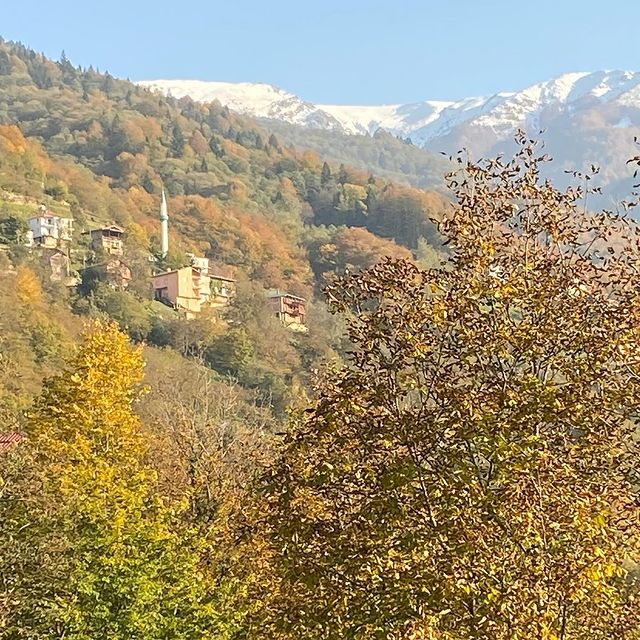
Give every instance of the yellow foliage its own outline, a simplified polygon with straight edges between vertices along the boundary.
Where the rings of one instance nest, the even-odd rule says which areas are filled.
[[[145,447],[141,437],[139,420],[131,410],[131,404],[137,398],[143,374],[143,362],[141,348],[132,346],[128,339],[115,325],[98,322],[90,326],[83,336],[83,342],[63,372],[46,382],[43,393],[29,417],[30,428],[41,455],[60,460],[74,474],[78,472],[77,463],[82,462],[92,465],[97,456],[125,463],[129,460],[135,467]],[[64,472],[60,468],[60,481],[65,481]]]
[[[21,266],[17,269],[16,282],[17,295],[20,302],[35,306],[42,304],[42,288],[39,280],[35,273],[29,267]]]

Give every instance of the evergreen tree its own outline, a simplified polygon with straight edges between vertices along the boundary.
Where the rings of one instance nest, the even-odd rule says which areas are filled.
[[[268,144],[275,149],[279,151],[281,150],[280,144],[277,137],[276,138],[275,134],[271,134],[268,140]]]
[[[337,181],[342,185],[346,184],[349,180],[348,174],[346,168],[344,164],[341,164],[339,168],[338,176]]]
[[[175,123],[173,127],[171,136],[170,149],[171,153],[174,158],[179,158],[184,155],[185,139],[182,130],[179,125],[180,124]]]
[[[108,73],[106,73],[103,80],[101,87],[102,91],[107,94],[107,97],[111,95],[115,89],[115,81],[113,77]]]
[[[10,58],[6,51],[0,50],[0,75],[8,75],[11,73],[12,67]]]
[[[321,174],[321,185],[324,187],[328,185],[331,180],[332,176],[330,167],[327,162],[324,162],[322,167]]]
[[[23,218],[12,214],[0,216],[0,242],[11,244],[22,242],[25,237],[29,227]]]
[[[220,141],[217,136],[212,136],[209,142],[210,149],[218,159],[222,158],[225,154],[224,147]]]

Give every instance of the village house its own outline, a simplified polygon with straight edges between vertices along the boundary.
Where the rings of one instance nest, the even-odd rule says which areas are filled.
[[[90,235],[91,241],[91,246],[94,251],[102,251],[111,255],[122,256],[124,252],[124,229],[116,225],[111,225],[90,230],[82,233]]]
[[[202,276],[208,277],[210,282],[209,286],[210,294],[208,300],[209,306],[216,308],[227,306],[235,293],[235,280],[224,275],[211,273],[209,259],[188,253],[187,256],[190,260],[191,266],[199,270]]]
[[[100,263],[91,265],[81,270],[82,281],[86,284],[97,281],[106,283],[112,288],[118,290],[123,290],[127,288],[132,278],[131,268],[117,257],[113,257]]]
[[[235,291],[235,281],[225,276],[210,274],[209,258],[187,254],[191,265],[152,275],[154,299],[159,301],[185,314],[188,319],[196,316],[205,307],[219,308],[228,305]],[[168,213],[166,199],[163,191],[162,197],[160,218],[162,222],[162,255],[167,256],[169,246],[168,223]]]
[[[306,309],[306,299],[275,289],[267,291],[267,304],[271,310],[284,326],[292,330],[296,331],[307,332],[305,317]]]
[[[221,275],[211,274],[209,275],[210,283],[210,289],[211,293],[209,301],[210,306],[217,308],[228,306],[235,293],[235,280]]]
[[[73,229],[73,219],[55,215],[49,212],[46,206],[41,205],[40,210],[38,215],[29,219],[30,230],[29,234],[34,245],[52,249],[65,247],[72,241]]]
[[[203,306],[208,303],[211,293],[209,276],[203,275],[200,269],[190,266],[156,274],[152,276],[153,281],[154,299],[186,313],[187,317],[192,317],[201,311]]]

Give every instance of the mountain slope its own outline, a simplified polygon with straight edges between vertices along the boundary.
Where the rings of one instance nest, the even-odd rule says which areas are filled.
[[[168,349],[167,359],[195,355],[221,377],[233,376],[253,406],[280,420],[287,405],[302,396],[321,360],[338,358],[343,345],[340,325],[326,310],[318,289],[338,273],[370,266],[387,256],[433,260],[438,239],[433,222],[448,205],[440,195],[403,186],[352,168],[326,162],[315,153],[293,151],[257,122],[216,104],[202,105],[188,99],[163,98],[131,83],[90,69],[77,68],[64,58],[56,63],[20,44],[0,41],[0,304],[11,310],[0,324],[0,416],[8,426],[14,423],[40,383],[41,375],[55,367],[69,329],[81,324],[74,314],[112,318],[135,339]],[[190,265],[187,251],[209,258],[212,270],[237,279],[237,295],[229,307],[187,322],[152,298],[151,271]],[[68,257],[69,271],[82,279],[73,294],[52,277],[50,255],[24,246],[29,218],[43,205],[75,222]],[[86,230],[114,222],[125,229],[124,262],[133,276],[127,290],[112,287],[107,277],[92,277],[92,268],[103,264],[107,256],[92,247]],[[307,299],[307,334],[293,334],[278,322],[264,303],[265,289],[278,288]],[[169,255],[159,256],[159,205],[163,188],[169,201]],[[34,299],[37,309],[15,305],[15,296]]]
[[[509,136],[516,127],[537,125],[549,109],[558,109],[573,113],[599,105],[615,104],[621,107],[640,108],[640,73],[625,71],[601,71],[592,73],[568,73],[516,92],[503,92],[487,97],[471,97],[456,101],[441,101],[427,100],[416,103],[373,106],[315,105],[272,85],[264,84],[169,80],[140,81],[141,85],[178,97],[190,96],[194,100],[204,102],[216,100],[234,110],[257,117],[276,119],[305,126],[339,130],[351,134],[371,134],[380,128],[397,135],[410,137],[417,144],[427,145],[453,132],[456,127],[465,124],[492,128],[498,137]],[[625,127],[625,121],[620,121],[618,126]]]
[[[170,80],[146,81],[141,84],[175,96],[189,96],[198,101],[218,100],[243,113],[314,129],[321,129],[343,134],[372,134],[381,129],[433,151],[454,152],[462,147],[469,148],[474,156],[489,155],[509,150],[513,134],[519,127],[536,136],[541,129],[546,130],[543,138],[558,161],[555,177],[563,180],[563,171],[583,168],[592,163],[607,165],[607,172],[601,176],[603,184],[619,188],[628,174],[625,163],[628,157],[637,154],[632,138],[640,132],[640,73],[629,71],[598,71],[569,73],[515,92],[501,92],[491,96],[466,98],[458,101],[426,101],[410,104],[375,106],[314,105],[271,85],[260,85]]]

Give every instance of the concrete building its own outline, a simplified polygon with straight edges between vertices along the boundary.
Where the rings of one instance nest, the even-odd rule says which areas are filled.
[[[154,298],[175,309],[186,313],[188,317],[192,317],[201,311],[203,306],[207,304],[211,295],[210,278],[202,274],[200,270],[191,266],[155,274],[153,280]]]
[[[209,275],[209,259],[205,257],[197,256],[191,253],[187,253],[186,255],[188,259],[189,258],[191,266],[192,266],[200,270],[203,275]]]
[[[267,291],[267,304],[271,310],[284,326],[292,330],[306,332],[306,299],[275,289]]]
[[[55,215],[49,212],[45,205],[41,205],[38,216],[34,216],[29,220],[30,232],[29,237],[32,238],[35,245],[53,249],[65,247],[72,241],[73,229],[73,219]]]
[[[235,293],[235,279],[221,275],[212,273],[210,270],[209,258],[197,256],[195,254],[187,253],[191,266],[199,270],[205,281],[208,277],[209,283],[207,304],[214,308],[218,308],[226,306],[230,303],[231,299]]]
[[[124,229],[116,225],[110,225],[101,228],[93,229],[84,233],[89,235],[91,239],[91,247],[96,251],[102,251],[111,255],[122,256],[124,252]]]

